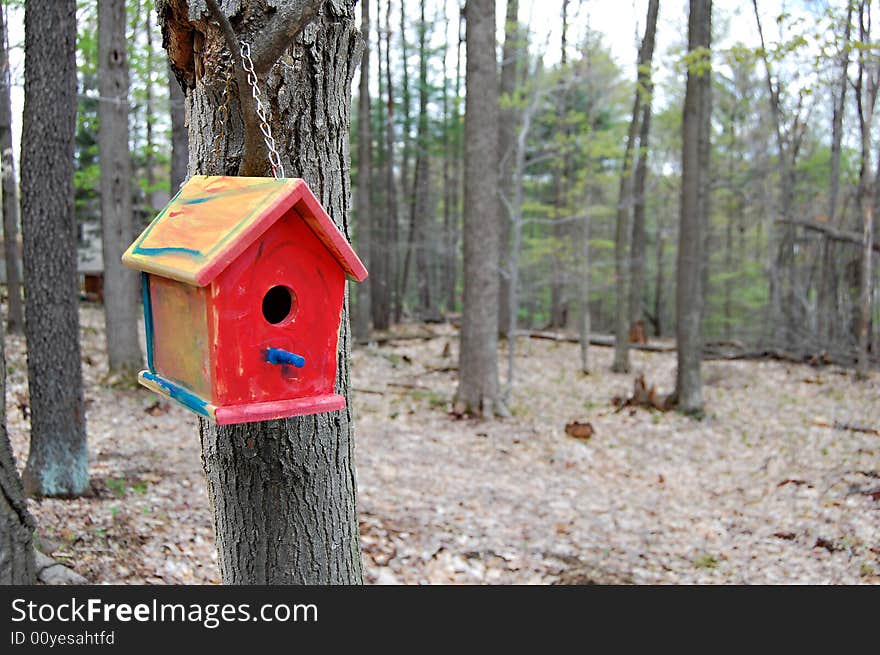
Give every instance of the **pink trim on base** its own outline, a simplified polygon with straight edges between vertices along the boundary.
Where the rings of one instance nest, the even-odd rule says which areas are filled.
[[[329,394],[306,398],[217,407],[215,411],[215,417],[217,425],[222,425],[253,422],[335,411],[346,407],[345,397],[337,394]]]

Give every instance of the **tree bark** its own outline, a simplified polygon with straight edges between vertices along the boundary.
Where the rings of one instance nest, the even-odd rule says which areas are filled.
[[[688,47],[689,53],[695,60],[689,62],[682,128],[682,181],[676,290],[677,375],[674,397],[680,410],[689,413],[700,413],[703,407],[700,365],[702,349],[701,327],[703,308],[703,233],[709,177],[705,164],[705,152],[708,145],[711,108],[711,61],[707,55],[711,42],[711,0],[690,0]]]
[[[466,81],[467,107],[465,121],[464,228],[464,301],[462,321],[458,386],[453,405],[457,413],[490,418],[507,413],[499,394],[497,347],[498,343],[498,260],[499,254],[498,167],[498,77],[495,50],[495,0],[469,0],[466,9]]]
[[[203,463],[214,516],[221,575],[226,584],[360,584],[363,578],[358,543],[352,414],[350,403],[345,410],[276,421],[224,426],[203,421],[200,426]],[[354,19],[353,0],[323,3],[317,16],[291,40],[289,50],[257,82],[271,111],[272,129],[286,174],[304,178],[334,221],[347,235],[350,189],[348,152],[350,87],[361,53],[362,40]],[[184,0],[162,0],[157,3],[166,48],[179,79],[186,80],[191,153],[189,173],[207,173],[214,145],[215,113],[223,94],[226,66],[222,61],[227,48],[216,27],[203,16],[190,17]],[[220,169],[234,174],[244,147],[245,124],[258,120],[254,115],[242,115],[238,101],[234,97],[219,154]],[[237,4],[231,22],[239,26],[235,38],[255,43],[275,12],[269,1],[248,3],[248,21],[242,21]],[[343,311],[339,342],[337,392],[348,396],[350,335],[347,306]],[[265,56],[254,47],[254,64]],[[270,173],[268,162],[263,162],[263,175]],[[285,34],[295,30],[284,24]]]
[[[15,162],[12,138],[11,75],[8,52],[8,34],[6,22],[7,7],[3,6],[0,10],[0,77],[3,87],[0,91],[0,159],[2,167],[2,205],[6,283],[8,295],[7,312],[7,332],[15,334],[21,333],[24,322],[21,289],[20,256],[18,245],[18,223],[19,219],[18,186],[15,173]]]
[[[384,69],[386,90],[385,165],[384,169],[386,208],[385,214],[381,219],[381,230],[375,244],[374,269],[371,274],[372,286],[373,327],[377,330],[385,330],[390,326],[396,302],[397,246],[397,189],[394,172],[395,152],[394,95],[390,63],[391,25],[390,20],[391,11],[390,0],[386,6],[386,24],[384,58],[385,64]],[[378,2],[377,4],[377,23],[378,21]]]
[[[400,188],[402,212],[406,216],[406,208],[409,208],[410,221],[402,269],[396,283],[396,289],[394,307],[394,322],[401,322],[406,296],[409,271],[409,266],[414,236],[414,227],[412,220],[414,213],[414,205],[413,188],[410,183],[411,139],[412,123],[410,110],[411,102],[409,79],[408,51],[405,2],[401,1],[399,16],[401,59],[400,65],[402,74],[401,81],[401,99],[402,121],[400,175]],[[390,62],[388,68],[390,76]]]
[[[633,217],[630,256],[630,285],[629,296],[630,306],[629,311],[630,331],[643,322],[642,300],[645,282],[645,258],[646,238],[645,215],[647,171],[647,165],[652,107],[651,97],[652,89],[649,82],[647,89],[648,95],[644,101],[639,133],[639,151],[634,180]]]
[[[361,0],[361,32],[364,43],[364,50],[361,58],[358,106],[358,177],[357,200],[357,225],[358,249],[364,259],[364,264],[369,268],[371,264],[372,232],[371,200],[372,178],[372,149],[371,110],[369,84],[370,80],[370,23],[369,0]],[[368,282],[357,286],[355,321],[353,325],[353,332],[356,339],[360,341],[367,339],[371,331],[371,284]]]
[[[564,328],[568,321],[568,301],[565,287],[568,232],[568,225],[561,220],[568,212],[569,165],[570,155],[568,116],[568,90],[565,78],[569,75],[567,56],[568,0],[563,0],[560,51],[560,69],[564,77],[555,101],[556,109],[556,129],[560,136],[561,148],[557,153],[553,165],[554,189],[554,200],[552,232],[554,241],[551,258],[552,268],[549,328]]]
[[[28,585],[36,583],[36,569],[34,559],[33,535],[35,528],[35,523],[27,508],[23,485],[16,466],[6,427],[5,401],[0,406],[0,585]],[[6,365],[3,339],[0,337],[0,399],[5,399],[6,381]]]
[[[413,252],[415,259],[417,298],[417,315],[424,320],[437,320],[439,316],[432,289],[430,253],[428,245],[431,241],[430,226],[433,209],[431,201],[430,166],[430,159],[428,151],[429,134],[428,115],[428,63],[427,24],[425,18],[425,0],[420,1],[420,19],[418,32],[419,44],[419,112],[417,122],[416,156],[413,186],[413,195],[411,230],[411,242],[408,254]]]
[[[25,488],[28,494],[46,496],[77,496],[89,489],[85,420],[79,340],[76,232],[74,212],[73,160],[76,119],[76,5],[74,0],[35,0],[25,5],[25,63],[26,69],[22,148],[21,198],[26,314],[25,332],[27,344],[31,421],[30,451],[24,476]]]
[[[861,161],[858,196],[858,204],[862,218],[862,251],[859,264],[859,283],[857,303],[855,332],[858,348],[856,372],[859,378],[866,378],[870,364],[869,353],[871,308],[873,231],[875,195],[874,188],[876,182],[872,165],[872,141],[871,137],[876,101],[880,84],[880,62],[873,53],[861,47],[858,56],[858,72],[856,88],[856,99],[861,139]],[[863,0],[858,7],[859,39],[861,43],[870,43],[871,9],[869,1]]]
[[[502,197],[510,199],[513,195],[513,173],[515,154],[518,110],[514,97],[521,55],[521,39],[518,20],[518,0],[507,0],[505,27],[505,37],[502,54],[500,85],[501,106],[499,120],[499,187]],[[499,221],[500,229],[499,316],[499,335],[508,336],[508,326],[510,322],[509,288],[512,275],[510,257],[511,226],[507,213],[499,203],[500,214]]]
[[[629,319],[630,315],[629,292],[629,242],[631,235],[629,220],[633,197],[632,184],[632,163],[634,147],[639,130],[641,114],[641,104],[646,90],[650,88],[650,70],[652,63],[659,6],[659,0],[650,0],[648,8],[645,32],[641,45],[637,61],[638,71],[631,120],[627,137],[620,177],[615,235],[615,284],[616,302],[615,325],[615,349],[612,372],[628,372],[630,367],[629,354]]]
[[[98,6],[98,73],[100,98],[98,107],[100,176],[104,275],[103,297],[109,371],[111,375],[129,376],[141,368],[142,358],[138,338],[138,310],[137,295],[139,278],[135,272],[122,265],[121,258],[134,237],[131,186],[132,169],[129,149],[122,145],[128,142],[128,112],[129,74],[126,35],[126,0],[101,0]],[[148,156],[148,167],[153,164]]]
[[[172,196],[178,191],[181,184],[185,181],[188,161],[188,139],[185,115],[185,96],[179,83],[169,68],[169,97],[171,133],[170,191]]]
[[[850,50],[849,45],[851,36],[853,3],[848,2],[844,30],[844,46],[840,53],[840,69],[839,86],[836,91],[832,90],[832,130],[830,156],[830,168],[828,218],[829,225],[835,227],[839,197],[840,181],[841,148],[843,133],[843,121],[846,105],[846,97],[849,81],[847,72],[850,60]],[[828,238],[822,242],[817,304],[817,335],[820,343],[832,343],[834,336],[834,318],[837,314],[834,245]]]

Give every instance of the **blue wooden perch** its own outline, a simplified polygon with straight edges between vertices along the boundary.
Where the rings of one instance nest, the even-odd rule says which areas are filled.
[[[305,364],[305,359],[301,356],[283,349],[270,347],[267,351],[266,359],[268,363],[281,365],[283,364],[292,365],[298,368],[302,368]]]

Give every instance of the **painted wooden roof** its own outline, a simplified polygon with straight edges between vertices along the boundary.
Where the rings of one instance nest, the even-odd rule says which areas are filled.
[[[283,179],[218,176],[193,176],[128,249],[121,260],[130,267],[198,286],[206,286],[283,215],[293,208],[331,253],[348,276],[360,282],[367,277],[366,269],[343,235],[323,209],[303,179],[294,178]]]

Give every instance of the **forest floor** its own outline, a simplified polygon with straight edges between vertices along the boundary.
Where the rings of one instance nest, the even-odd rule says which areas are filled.
[[[849,371],[769,361],[707,362],[704,366],[706,417],[699,421],[674,412],[614,407],[611,398],[630,394],[635,373],[667,392],[674,382],[675,353],[632,352],[633,374],[610,374],[611,348],[591,348],[593,375],[581,375],[577,344],[521,338],[517,346],[518,383],[509,403],[513,418],[490,422],[457,419],[448,412],[456,381],[457,337],[454,327],[409,325],[409,333],[433,332],[433,338],[400,340],[355,349],[352,360],[361,541],[368,583],[880,583],[880,436],[834,429],[834,422],[880,427],[880,373],[856,383]],[[209,506],[201,467],[196,417],[143,389],[108,382],[103,351],[103,316],[98,306],[82,306],[83,356],[93,496],[79,499],[30,501],[42,549],[95,583],[147,584],[219,583]],[[9,431],[20,467],[26,460],[28,433],[24,338],[12,335],[7,342]],[[588,440],[568,437],[563,427],[573,420],[589,421],[596,432]]]

